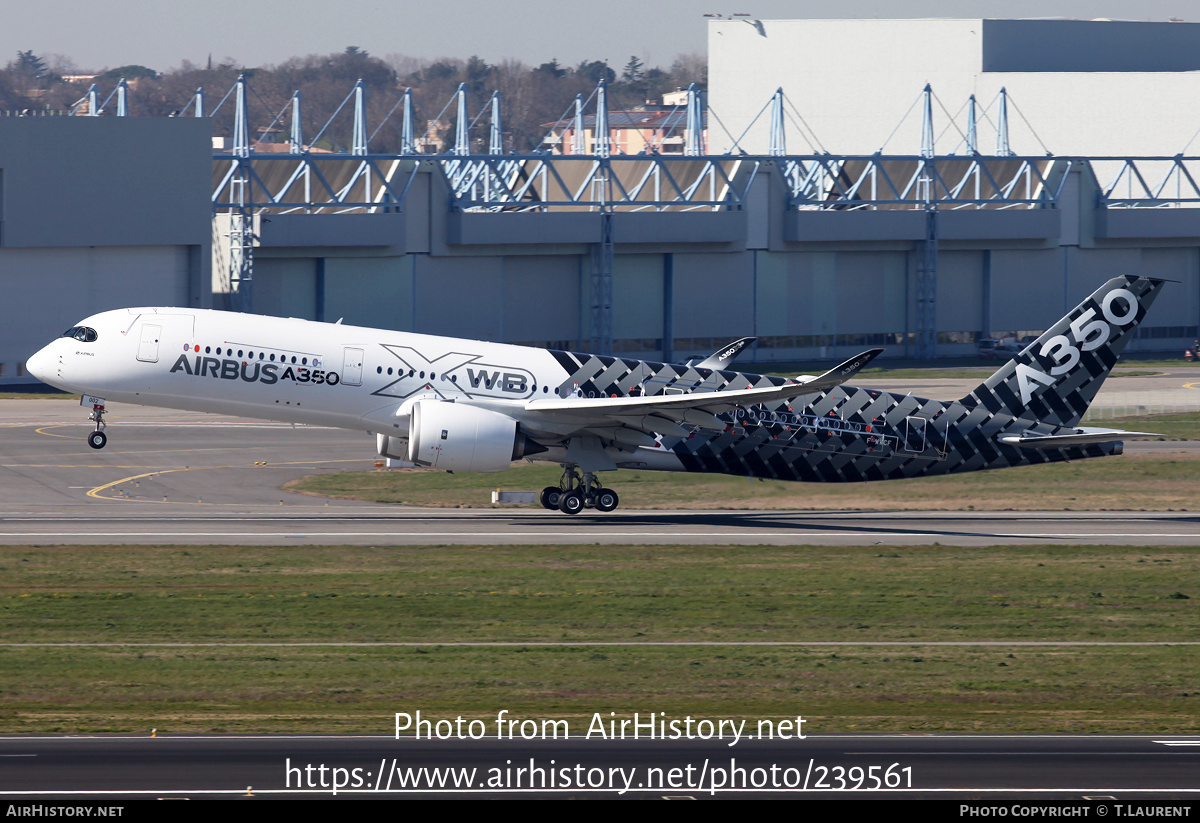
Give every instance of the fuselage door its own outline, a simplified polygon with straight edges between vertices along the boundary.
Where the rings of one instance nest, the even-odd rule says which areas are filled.
[[[903,448],[907,452],[920,453],[925,450],[926,442],[926,419],[922,417],[908,416],[905,421],[903,435],[904,439]]]
[[[364,358],[364,350],[359,348],[345,347],[343,365],[340,383],[347,385],[357,386],[362,384],[362,378]]]
[[[160,325],[145,323],[140,326],[137,360],[144,362],[158,362],[159,343],[162,329]]]

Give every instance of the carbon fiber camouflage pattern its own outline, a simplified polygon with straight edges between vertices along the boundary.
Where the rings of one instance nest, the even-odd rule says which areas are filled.
[[[855,387],[839,387],[826,393],[802,395],[783,403],[738,408],[701,423],[685,420],[688,437],[663,437],[662,444],[676,455],[685,470],[797,481],[844,482],[905,478],[1065,461],[1121,453],[1120,442],[1056,449],[1033,449],[999,443],[1000,435],[1071,434],[1166,281],[1127,276],[1111,279],[962,400],[945,402]],[[558,351],[552,353],[569,376],[559,387],[560,393],[577,391],[584,396],[624,396],[640,392],[648,395],[784,385],[784,378]]]

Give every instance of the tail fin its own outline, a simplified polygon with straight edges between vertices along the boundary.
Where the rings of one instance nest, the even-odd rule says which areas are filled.
[[[993,413],[1007,413],[1017,417],[1063,426],[1077,425],[1167,280],[1122,275],[1107,282],[962,400],[963,404],[972,407],[982,405]]]

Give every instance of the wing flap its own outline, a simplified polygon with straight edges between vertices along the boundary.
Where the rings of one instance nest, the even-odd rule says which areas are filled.
[[[688,430],[673,421],[654,415],[633,416],[629,415],[615,415],[607,418],[608,420],[642,432],[653,433],[679,437],[685,437],[689,434]]]

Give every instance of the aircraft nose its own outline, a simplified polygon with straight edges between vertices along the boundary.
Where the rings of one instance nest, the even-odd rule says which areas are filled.
[[[51,346],[45,346],[26,360],[26,371],[31,375],[42,382],[49,383],[51,378],[55,373],[55,356],[50,350]]]

